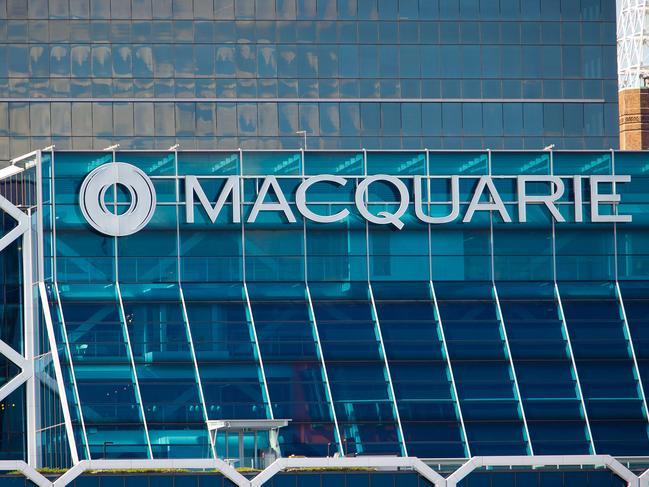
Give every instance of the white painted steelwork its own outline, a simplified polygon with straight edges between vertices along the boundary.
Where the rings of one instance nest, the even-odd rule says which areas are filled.
[[[619,89],[637,88],[645,86],[644,78],[649,76],[649,0],[618,0],[617,44]]]

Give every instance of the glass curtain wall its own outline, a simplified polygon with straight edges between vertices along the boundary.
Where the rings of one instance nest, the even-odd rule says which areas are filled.
[[[131,454],[157,457],[212,456],[206,419],[292,419],[279,433],[282,454],[383,453],[438,457],[506,454],[639,453],[649,445],[646,402],[647,362],[644,345],[646,271],[647,157],[641,153],[495,152],[150,152],[54,152],[51,204],[45,205],[55,223],[46,229],[49,300],[80,457],[98,458]],[[129,237],[109,238],[89,230],[78,209],[77,191],[88,171],[113,160],[136,165],[152,178],[159,202],[153,219],[145,229]],[[354,193],[361,177],[378,174],[396,175],[414,195],[414,176],[422,176],[423,214],[440,217],[452,214],[455,187],[447,176],[457,174],[458,217],[455,222],[436,226],[417,221],[413,203],[407,208],[402,231],[366,222],[354,209]],[[556,207],[567,220],[574,221],[575,191],[571,177],[581,175],[584,223],[554,223],[542,205],[529,205],[526,223],[506,223],[498,211],[477,211],[470,222],[462,222],[481,176],[490,175],[514,222],[519,212],[513,175],[558,175],[567,187]],[[229,199],[214,223],[197,201],[194,224],[185,223],[184,177],[196,174],[209,201],[214,202],[228,175],[242,175],[241,223],[231,223],[234,209]],[[616,184],[623,201],[614,211],[635,215],[631,224],[591,223],[589,175],[632,174],[632,184]],[[296,188],[306,176],[330,173],[348,178],[345,186],[323,183],[308,189],[309,208],[327,216],[349,207],[351,215],[335,224],[314,223],[301,218],[295,203]],[[398,209],[398,194],[390,184],[375,183],[366,196],[372,214]],[[93,372],[99,367],[122,388],[100,404],[89,401],[88,391],[107,386]],[[295,219],[271,206],[261,211],[255,223],[247,222],[259,192],[265,191],[264,204],[273,205],[281,199],[280,188]],[[549,186],[529,184],[531,194],[547,194]],[[109,194],[118,209],[129,203],[122,196]],[[276,176],[276,186],[264,181],[268,175]]]

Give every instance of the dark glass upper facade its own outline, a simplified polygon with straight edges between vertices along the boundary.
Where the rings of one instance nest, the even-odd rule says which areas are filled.
[[[58,149],[102,149],[118,142],[123,149],[165,149],[177,143],[184,149],[299,148],[304,143],[297,131],[306,130],[308,148],[347,149],[539,149],[551,144],[564,149],[608,149],[618,144],[615,20],[615,2],[606,0],[158,0],[7,0],[0,3],[0,160],[54,143]]]

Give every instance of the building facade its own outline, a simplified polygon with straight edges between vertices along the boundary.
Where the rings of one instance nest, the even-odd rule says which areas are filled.
[[[54,479],[32,470],[38,466],[70,469],[55,485],[128,485],[139,480],[87,473],[122,468],[211,470],[202,480],[178,471],[145,478],[150,485],[366,485],[462,487],[514,485],[645,486],[649,440],[647,325],[649,321],[647,229],[649,160],[644,152],[615,152],[619,144],[614,1],[560,0],[8,0],[0,2],[0,165],[0,287],[0,471],[23,472],[26,485],[51,486]],[[348,470],[306,474],[299,468]],[[0,480],[23,486],[12,472]]]
[[[3,249],[5,323],[2,350],[7,365],[3,389],[3,457],[57,466],[104,459],[236,458],[239,466],[263,467],[273,458],[387,455],[448,461],[474,457],[541,458],[545,455],[637,457],[649,454],[645,333],[647,314],[647,154],[640,152],[461,152],[402,151],[54,152],[33,153],[16,162],[5,175],[3,210],[19,207],[6,217],[5,233],[16,219],[31,230]],[[20,353],[35,365],[31,377],[20,364]],[[31,403],[39,413],[29,419]]]
[[[319,149],[539,149],[552,144],[561,149],[609,149],[618,147],[615,2],[604,0],[487,0],[343,0],[6,0],[0,4],[0,161],[53,144],[60,150],[100,150],[118,142],[122,149],[164,150],[178,143],[182,149],[295,149],[305,145],[299,131],[307,132],[307,147]]]

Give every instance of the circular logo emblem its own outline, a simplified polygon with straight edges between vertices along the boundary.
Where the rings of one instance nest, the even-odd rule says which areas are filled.
[[[81,210],[87,222],[95,229],[104,234],[112,236],[125,236],[133,234],[144,228],[151,219],[154,213],[156,205],[156,196],[155,189],[151,180],[142,170],[130,164],[118,162],[114,162],[100,166],[88,174],[81,185],[79,200]],[[116,191],[113,198],[117,199],[117,191],[119,185],[130,197],[130,204],[126,210],[118,214],[118,206],[111,203],[113,211],[110,210],[105,201],[107,191],[112,188]]]

